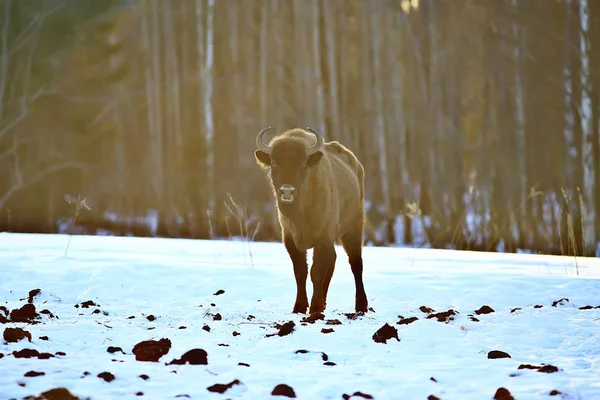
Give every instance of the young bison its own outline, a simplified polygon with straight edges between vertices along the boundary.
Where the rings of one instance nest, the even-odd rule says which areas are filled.
[[[307,249],[314,248],[313,261],[310,274],[313,285],[313,293],[310,305],[310,314],[325,311],[328,288],[334,271],[336,257],[334,243],[340,240],[348,256],[356,288],[355,307],[356,312],[367,312],[368,304],[363,282],[363,264],[362,255],[364,212],[364,168],[351,151],[336,141],[325,143],[321,135],[311,128],[289,130],[274,138],[267,145],[263,140],[264,133],[272,127],[266,127],[257,134],[255,157],[258,164],[269,171],[269,179],[276,201],[283,242],[292,261],[297,287],[297,293],[293,313],[306,313],[308,306],[306,283],[308,273],[307,258]]]

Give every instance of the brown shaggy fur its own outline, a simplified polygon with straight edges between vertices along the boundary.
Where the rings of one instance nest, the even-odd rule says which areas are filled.
[[[270,145],[272,152],[270,157],[258,149],[255,154],[257,162],[262,168],[269,169],[270,184],[277,202],[279,222],[282,230],[282,239],[293,263],[298,289],[294,312],[306,312],[307,305],[306,286],[306,249],[314,248],[314,259],[310,277],[313,282],[313,295],[309,312],[320,312],[325,309],[327,292],[334,268],[336,257],[334,242],[341,242],[348,255],[356,285],[356,294],[355,305],[356,311],[367,311],[367,301],[362,280],[362,239],[365,214],[364,207],[364,170],[362,165],[353,153],[343,145],[335,141],[325,143],[321,155],[307,156],[306,149],[317,142],[314,135],[301,129],[291,129],[272,139]],[[281,204],[273,180],[271,163],[276,163],[278,168],[286,168],[292,170],[304,162],[308,164],[302,185],[292,208]]]

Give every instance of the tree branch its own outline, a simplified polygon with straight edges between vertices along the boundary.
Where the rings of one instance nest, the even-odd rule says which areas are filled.
[[[26,118],[25,117],[29,114],[29,109],[27,108],[23,108],[22,111],[19,116],[5,126],[0,129],[0,139],[1,139],[17,125],[22,121]]]
[[[18,100],[21,104],[21,114],[12,121],[0,129],[0,140],[13,129],[17,125],[25,119],[29,114],[30,110],[27,106],[27,104],[32,103],[43,95],[52,94],[56,93],[55,90],[47,90],[41,87],[38,91],[28,98],[26,98],[23,96]],[[4,156],[0,156],[1,159]]]
[[[83,164],[79,163],[71,162],[64,162],[49,167],[26,181],[19,179],[22,182],[12,187],[0,197],[0,211],[6,203],[13,195],[22,190],[42,180],[47,176],[55,172],[70,168],[80,169],[85,173],[87,173],[87,166]]]
[[[27,97],[30,80],[31,76],[32,64],[33,57],[36,49],[40,33],[43,25],[44,19],[42,19],[37,27],[37,34],[33,35],[33,42],[30,47],[28,57],[27,55],[26,71],[23,84],[23,88],[22,92],[23,94],[21,102],[21,108],[22,110],[26,109],[27,105]],[[35,94],[32,98],[36,96]]]
[[[13,41],[13,45],[7,54],[12,55],[16,53],[21,47],[25,45],[30,37],[29,35],[30,31],[33,31],[36,26],[43,23],[45,19],[65,6],[65,2],[45,11],[44,13],[35,15],[29,23],[28,26],[23,29]]]
[[[21,171],[20,166],[19,152],[15,150],[13,154],[14,156],[14,172],[16,176],[17,181],[15,186],[20,187],[23,185],[23,179]],[[17,138],[13,136],[13,145],[12,147],[16,149],[18,146],[18,142]]]

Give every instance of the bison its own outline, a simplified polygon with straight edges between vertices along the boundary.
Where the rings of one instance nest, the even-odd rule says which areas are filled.
[[[276,201],[283,242],[293,265],[297,291],[293,312],[305,314],[309,305],[306,288],[308,272],[307,250],[313,247],[313,263],[310,273],[313,289],[309,312],[316,313],[325,311],[328,290],[334,270],[336,259],[335,243],[340,241],[348,257],[355,283],[355,311],[367,312],[368,304],[363,282],[363,261],[362,257],[364,212],[364,168],[355,155],[346,147],[335,141],[325,143],[320,133],[309,127],[305,129],[293,128],[275,137],[268,144],[263,140],[264,134],[272,127],[266,127],[259,132],[256,139],[255,159],[259,166],[268,171],[269,181]]]

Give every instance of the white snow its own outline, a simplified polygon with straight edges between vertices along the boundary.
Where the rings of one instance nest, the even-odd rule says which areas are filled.
[[[464,252],[445,250],[365,247],[364,254],[366,291],[373,311],[352,321],[342,314],[354,311],[354,283],[343,249],[337,248],[338,258],[324,318],[341,320],[342,325],[325,325],[325,320],[301,326],[301,315],[291,314],[296,289],[291,264],[282,244],[99,236],[72,236],[67,258],[64,253],[68,235],[0,234],[0,304],[11,310],[23,305],[30,289],[41,288],[41,294],[33,301],[39,311],[46,308],[60,318],[54,320],[44,315],[41,324],[8,323],[0,327],[19,326],[31,332],[33,342],[0,343],[0,399],[20,398],[63,386],[76,395],[96,399],[128,399],[143,391],[144,398],[163,399],[185,394],[194,399],[270,399],[272,389],[281,382],[293,387],[298,399],[339,399],[358,390],[379,399],[425,399],[431,394],[443,399],[492,399],[498,387],[506,387],[516,399],[547,398],[550,390],[559,390],[567,399],[600,399],[600,309],[578,310],[582,305],[600,306],[600,260],[536,255]],[[169,338],[173,348],[156,363],[136,361],[131,348],[141,340]],[[195,347],[208,352],[208,365],[164,365]],[[401,342],[374,343],[372,335],[387,322],[397,328]],[[25,348],[67,355],[46,360],[14,358],[11,352]],[[419,310],[422,304],[441,312],[452,308],[461,314],[448,323],[438,322]],[[553,364],[561,370],[553,374],[517,369],[520,364]],[[221,394],[209,392],[206,388],[216,383],[226,384],[238,378],[243,384]],[[291,335],[265,337],[278,331],[273,325],[291,320],[297,324]],[[109,315],[91,314],[95,308],[74,308],[74,304],[93,300]],[[496,312],[477,316],[480,322],[471,321],[466,315],[487,304]],[[513,358],[487,359],[488,351],[503,350]],[[410,325],[396,325],[399,316],[420,318]],[[96,376],[107,370],[117,378],[109,383]],[[127,354],[108,354],[107,346],[120,346]],[[46,372],[42,377],[23,377],[30,370]],[[552,308],[552,302],[566,296],[570,301]],[[324,366],[321,351],[336,365]],[[223,315],[215,322],[207,311]],[[323,334],[321,328],[334,328],[334,333]],[[144,317],[151,314],[158,318],[151,323]],[[148,374],[150,380],[139,379],[139,374]],[[308,354],[295,354],[300,349],[310,350]],[[523,308],[511,314],[511,308]],[[210,332],[201,329],[207,323]],[[225,294],[214,295],[221,288]],[[46,334],[48,341],[38,339]]]

